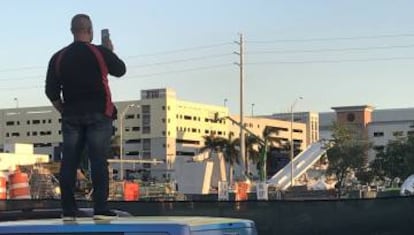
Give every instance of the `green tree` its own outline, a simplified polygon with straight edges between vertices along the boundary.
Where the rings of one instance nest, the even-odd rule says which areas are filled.
[[[327,175],[335,175],[338,181],[337,186],[339,198],[341,196],[345,181],[350,173],[359,171],[366,166],[365,165],[368,150],[370,146],[369,142],[367,140],[366,136],[357,129],[349,125],[342,125],[335,122],[332,127],[333,134],[332,135],[332,147],[327,150],[327,153],[329,164],[327,171]]]
[[[218,137],[213,134],[211,135],[209,135],[203,136],[204,142],[204,147],[203,145],[200,149],[199,147],[199,152],[204,152],[209,151],[209,158],[212,158],[214,153],[221,153],[226,142],[226,139],[222,137]]]
[[[260,146],[260,141],[254,136],[250,134],[248,134],[245,139],[245,146],[247,158],[247,163],[252,162],[253,164],[257,164],[260,160],[260,155],[259,151],[260,147],[258,148],[259,144]],[[251,172],[249,169],[249,164],[246,164],[246,169],[247,175],[245,176],[249,176]]]
[[[212,159],[214,154],[217,156],[220,163],[220,173],[221,171],[221,167],[224,166],[224,151],[227,141],[226,139],[222,137],[218,137],[213,134],[209,135],[203,136],[204,142],[204,146],[200,148],[199,147],[199,152],[204,152],[208,151],[209,157],[208,155],[208,159]],[[222,178],[221,178],[221,180],[226,180]]]
[[[381,179],[383,179],[386,177],[392,179],[397,177],[401,179],[405,179],[409,176],[414,173],[414,136],[411,135],[405,138],[399,138],[395,140],[391,141],[385,146],[384,150],[377,152],[376,159],[371,163],[371,167],[375,175]]]
[[[227,164],[229,164],[229,179],[231,185],[233,182],[233,171],[235,164],[240,164],[240,150],[239,152],[240,146],[240,140],[238,139],[232,139],[233,134],[230,134],[228,139],[225,139],[224,144],[224,150],[223,155],[224,153],[224,159]]]

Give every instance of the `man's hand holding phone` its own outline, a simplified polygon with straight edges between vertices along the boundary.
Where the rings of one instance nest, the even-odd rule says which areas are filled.
[[[101,42],[102,46],[103,46],[112,51],[113,51],[113,45],[110,38],[109,30],[107,29],[102,29],[101,32]]]

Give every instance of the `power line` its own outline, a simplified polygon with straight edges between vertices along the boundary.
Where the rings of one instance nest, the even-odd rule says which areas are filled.
[[[5,81],[16,81],[27,80],[31,80],[36,78],[37,79],[41,78],[45,78],[45,75],[37,75],[39,76],[34,76],[18,77],[8,78],[0,79],[0,82]]]
[[[212,69],[217,68],[225,67],[229,66],[233,66],[232,62],[227,64],[220,64],[209,66],[205,66],[187,69],[179,70],[172,70],[163,72],[153,73],[138,75],[128,76],[127,79],[129,78],[130,79],[147,77],[156,76],[166,74],[178,73],[189,72],[195,71]]]
[[[261,62],[245,63],[246,65],[250,65],[254,66],[256,65],[283,64],[308,64],[331,63],[337,63],[360,62],[368,62],[385,61],[408,60],[414,60],[414,57],[390,57],[388,58],[374,58],[360,59],[338,60],[327,60],[293,61],[275,61]],[[229,63],[227,64],[220,64],[209,66],[205,66],[188,69],[178,70],[173,70],[162,72],[146,74],[129,76],[128,75],[127,79],[132,79],[149,77],[162,75],[166,74],[181,73],[194,71],[207,70],[216,68],[227,67],[231,67],[235,64]],[[0,87],[1,92],[6,92],[19,90],[23,90],[45,88],[42,86],[26,86],[22,87]]]
[[[156,76],[164,74],[168,74],[179,73],[195,71],[212,69],[217,68],[228,66],[234,64],[229,63],[227,64],[219,64],[208,66],[195,67],[193,68],[178,70],[170,70],[162,72],[145,74],[132,76],[128,76],[128,78],[136,78],[145,77]],[[5,81],[15,80],[30,79],[38,78],[40,77],[31,76],[30,77],[16,78],[12,78],[0,79],[0,82]],[[15,89],[13,88],[1,88],[0,86],[0,90],[3,89]]]
[[[25,90],[32,89],[45,88],[41,86],[25,86],[23,87],[7,87],[9,88],[4,87],[0,87],[0,90],[2,90],[2,92],[14,91],[19,90]]]
[[[161,52],[152,53],[148,54],[135,55],[126,57],[127,58],[149,57],[153,56],[164,55],[179,53],[183,52],[192,51],[196,50],[213,48],[220,47],[227,45],[232,45],[232,43],[228,42],[230,43],[220,43],[207,45],[195,47],[185,48],[167,51]]]
[[[279,50],[261,51],[257,51],[249,52],[249,54],[273,54],[277,53],[279,54],[300,53],[305,53],[326,52],[334,52],[341,51],[339,52],[348,51],[359,51],[380,50],[386,49],[405,48],[413,48],[414,44],[411,44],[407,45],[402,45],[384,46],[364,47],[359,47],[339,48],[328,48],[314,49],[294,50]]]
[[[25,70],[30,70],[43,69],[47,66],[26,66],[24,67],[7,68],[1,69],[0,68],[0,72],[9,72]]]
[[[327,41],[354,40],[373,39],[388,38],[409,37],[414,37],[414,34],[410,34],[408,33],[406,34],[392,34],[382,35],[364,36],[344,37],[339,37],[323,38],[319,38],[299,39],[282,39],[278,40],[260,41],[247,41],[247,43],[268,44],[274,43],[291,42],[304,42],[323,41]]]
[[[308,64],[329,63],[337,63],[358,62],[368,62],[383,61],[387,61],[408,60],[414,60],[414,57],[391,57],[389,58],[374,58],[362,59],[358,59],[330,60],[323,60],[295,61],[276,61],[258,62],[248,63],[248,65],[260,65],[279,64]]]
[[[201,46],[185,48],[167,51],[138,55],[128,56],[124,57],[127,59],[130,58],[147,57],[172,54],[183,52],[198,50],[205,49],[220,47],[227,45],[232,45],[232,43],[228,42],[230,43],[222,43],[212,44]],[[47,68],[46,64],[45,66],[28,66],[20,67],[8,68],[0,69],[0,73],[5,72],[21,71],[30,70],[41,69],[45,69]],[[210,56],[205,56],[203,57],[198,57],[185,59],[181,60],[169,61],[165,62],[155,63],[153,64],[163,64],[174,63],[183,62],[187,60],[189,61],[193,59],[198,60],[206,59]],[[225,56],[221,54],[216,54],[218,55],[212,55],[211,57],[216,56]],[[152,64],[145,64],[141,67],[148,66],[152,66]],[[136,66],[139,67],[141,66]]]
[[[161,65],[164,65],[178,63],[193,61],[205,60],[208,59],[213,58],[217,58],[232,55],[229,53],[225,53],[227,54],[219,54],[204,56],[187,58],[185,59],[173,60],[160,62],[154,63],[145,64],[132,66],[128,66],[131,68],[146,67]]]

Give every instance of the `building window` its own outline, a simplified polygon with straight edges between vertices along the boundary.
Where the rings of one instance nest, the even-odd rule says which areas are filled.
[[[162,131],[162,136],[165,136],[166,132],[164,131]]]
[[[150,125],[151,122],[150,117],[152,117],[148,114],[145,114],[143,117],[142,121],[143,125]]]
[[[30,136],[30,132],[27,132],[26,135],[29,136]]]
[[[37,136],[37,132],[35,131],[33,131],[32,134],[32,136]]]
[[[185,115],[184,118],[186,120],[192,120],[192,117],[187,115]]]
[[[374,132],[373,135],[375,137],[383,137],[384,136],[384,132]]]
[[[125,143],[141,143],[141,140],[139,139],[128,139],[130,140],[126,140]]]
[[[162,110],[165,110],[165,106],[162,106]]]
[[[150,105],[143,105],[142,108],[142,113],[150,113]]]
[[[130,156],[139,156],[139,151],[128,151],[130,152],[126,152],[125,155]]]
[[[6,137],[10,137],[10,134],[8,133],[6,133]]]
[[[144,126],[146,127],[143,127],[142,133],[145,134],[150,134],[151,130],[152,129],[148,126]]]
[[[14,121],[7,121],[6,124],[6,126],[13,126],[15,124]]]
[[[125,118],[126,119],[134,119],[134,114],[128,114],[130,115],[126,115]]]
[[[53,122],[52,121],[51,119],[48,119],[48,122],[49,124]]]
[[[51,135],[51,131],[40,131],[40,135],[43,136],[47,135]]]
[[[10,135],[13,137],[19,137],[20,135],[18,132],[14,132]]]
[[[165,123],[166,119],[165,121],[165,118],[162,118],[162,123]]]
[[[32,120],[32,124],[40,124],[40,120]]]
[[[140,127],[138,126],[134,126],[136,127],[132,127],[132,131],[140,131]]]
[[[150,151],[151,149],[151,139],[143,139],[143,150],[146,151]]]
[[[140,114],[135,115],[137,116],[137,119],[140,119]]]
[[[195,156],[195,153],[193,152],[177,151],[176,154],[178,156]]]

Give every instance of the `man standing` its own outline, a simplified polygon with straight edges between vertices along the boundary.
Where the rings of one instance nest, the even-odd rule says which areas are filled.
[[[53,105],[62,115],[63,151],[63,157],[61,161],[60,178],[61,201],[64,220],[75,220],[78,210],[74,196],[74,191],[76,179],[76,174],[82,151],[87,146],[88,154],[91,165],[91,173],[93,185],[94,219],[105,219],[116,217],[116,213],[109,210],[107,203],[109,186],[107,157],[109,152],[111,139],[113,118],[116,117],[116,109],[112,102],[107,75],[110,74],[117,77],[124,75],[126,71],[125,63],[112,52],[113,48],[110,40],[106,41],[105,45],[99,46],[91,44],[93,37],[92,23],[88,15],[78,14],[73,17],[71,23],[71,29],[74,39],[73,43],[55,53],[49,63],[46,81],[46,95]]]

